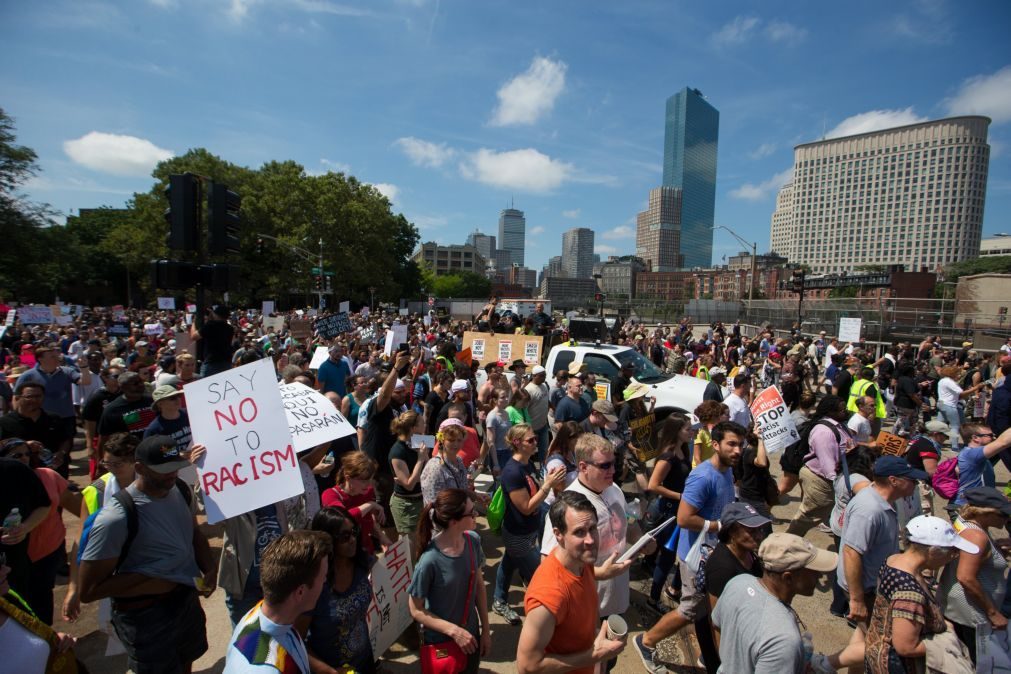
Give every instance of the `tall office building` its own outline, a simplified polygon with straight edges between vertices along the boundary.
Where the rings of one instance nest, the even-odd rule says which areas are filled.
[[[563,233],[562,252],[562,268],[566,277],[576,279],[591,278],[593,269],[594,257],[594,231],[587,228],[573,228]]]
[[[473,233],[469,234],[466,241],[467,245],[474,246],[486,261],[493,261],[496,248],[496,237],[493,235],[488,235],[476,230]]]
[[[511,208],[501,210],[498,226],[498,244],[501,250],[509,251],[511,259],[511,264],[525,265],[525,219],[523,211]]]
[[[966,115],[796,146],[793,183],[782,189],[772,218],[771,237],[774,251],[788,257],[791,262],[809,265],[814,273],[849,271],[861,265],[903,265],[907,271],[937,270],[945,265],[979,255],[990,148],[987,141],[990,118]]]
[[[665,134],[663,164],[663,186],[682,188],[680,253],[684,267],[709,267],[712,261],[712,254],[719,117],[719,113],[703,96],[699,90],[687,87],[669,98],[666,103]]]
[[[645,264],[649,270],[656,272],[665,272],[676,271],[685,266],[681,252],[683,239],[681,223],[682,211],[682,189],[673,187],[660,187],[650,190],[647,210],[639,213],[637,217],[636,242],[636,254]]]

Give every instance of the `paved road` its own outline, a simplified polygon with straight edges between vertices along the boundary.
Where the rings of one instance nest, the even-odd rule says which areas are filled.
[[[815,649],[820,652],[832,652],[845,646],[851,633],[844,621],[831,616],[828,609],[832,594],[823,586],[811,597],[798,597],[793,604],[808,630],[815,635]],[[126,671],[125,656],[105,657],[106,637],[96,629],[96,605],[85,605],[80,620],[70,625],[58,617],[56,628],[80,638],[79,653],[93,674],[119,674]],[[231,631],[222,593],[218,592],[202,601],[207,617],[209,650],[195,665],[194,673],[216,673],[222,671],[225,651]],[[493,632],[493,652],[483,663],[482,671],[515,672],[515,651],[520,628],[505,624],[499,616],[492,614]],[[647,628],[656,620],[655,614],[646,607],[643,591],[648,591],[648,580],[645,573],[635,569],[632,580],[632,606],[626,616],[632,635]],[[383,660],[383,671],[395,674],[419,671],[416,655],[403,644],[396,644]],[[496,536],[488,534],[484,536],[484,548],[488,562],[484,573],[490,592],[502,553]],[[615,672],[619,674],[643,672],[643,667],[630,647],[621,654]],[[798,506],[796,493],[782,506],[774,509],[776,530],[783,530]],[[83,452],[76,452],[71,474],[80,485],[86,482],[86,463],[79,458]],[[813,529],[807,537],[817,546],[829,549],[832,541],[828,535]],[[70,537],[79,535],[80,523],[77,518],[64,514]],[[522,606],[522,586],[514,585],[510,596],[513,606]],[[64,579],[60,579],[56,589],[57,613],[65,595]],[[659,649],[665,657],[672,651],[671,643],[662,642]],[[672,672],[686,672],[705,671],[690,667],[671,667]],[[998,466],[998,479],[1004,483],[1009,476],[1003,466]],[[220,547],[220,535],[211,540],[216,555]],[[209,536],[217,534],[215,527],[208,527]],[[478,521],[482,532],[486,533],[483,519]],[[778,471],[778,459],[774,457],[774,473]]]

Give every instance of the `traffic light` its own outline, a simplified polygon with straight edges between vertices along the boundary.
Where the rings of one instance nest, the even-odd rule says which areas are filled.
[[[604,302],[606,298],[606,294],[602,293],[599,292],[594,294],[594,300],[599,303],[600,302]]]
[[[315,283],[317,291],[321,291],[322,289],[323,283],[323,279],[322,275],[320,275],[315,277]]]
[[[208,265],[203,265],[200,269],[200,278],[202,285],[215,291],[226,291],[233,290],[238,284],[238,267],[234,265],[224,264],[212,264]]]
[[[155,287],[167,289],[187,289],[196,285],[199,278],[199,268],[194,263],[162,259],[151,261],[152,282]]]
[[[805,271],[802,269],[792,271],[791,282],[791,288],[793,292],[800,293],[804,293]]]
[[[325,284],[325,288],[327,292],[332,292],[332,286],[333,276],[325,276],[324,279]]]
[[[199,179],[194,174],[171,174],[165,192],[169,205],[164,214],[165,219],[169,226],[166,244],[170,250],[187,251],[194,251],[198,249],[198,234],[201,212]]]
[[[208,196],[208,212],[209,254],[214,255],[220,255],[240,252],[238,235],[240,222],[240,212],[241,198],[237,193],[230,191],[226,185],[220,184],[211,184]]]
[[[257,255],[262,255],[264,251],[264,241],[262,237],[258,237],[256,241],[256,251]]]

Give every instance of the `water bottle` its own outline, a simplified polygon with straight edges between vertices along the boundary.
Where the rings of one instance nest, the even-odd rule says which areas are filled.
[[[803,655],[805,664],[811,663],[814,653],[813,635],[810,631],[806,631],[802,633]]]
[[[3,521],[2,528],[6,530],[10,530],[19,527],[22,523],[22,517],[18,508],[14,507],[8,514]]]
[[[627,519],[631,522],[640,519],[642,515],[642,510],[640,500],[636,498],[631,502],[626,503],[626,513]]]

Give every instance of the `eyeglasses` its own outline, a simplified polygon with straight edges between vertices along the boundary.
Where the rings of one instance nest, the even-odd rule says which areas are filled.
[[[528,438],[524,438],[522,442],[525,444],[536,444],[537,442],[537,438],[535,437],[532,437]]]
[[[973,436],[976,437],[994,437],[995,434],[992,432],[987,432],[985,433],[974,433]]]
[[[598,463],[587,461],[586,463],[595,467],[603,471],[605,471],[613,469],[615,465],[615,461],[604,462],[602,463]]]
[[[346,543],[352,540],[357,540],[360,534],[360,528],[354,525],[350,530],[343,531],[337,534],[336,538],[339,543]]]

